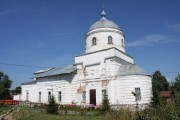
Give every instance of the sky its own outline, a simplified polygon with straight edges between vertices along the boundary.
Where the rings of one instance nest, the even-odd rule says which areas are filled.
[[[0,0],[0,70],[9,76],[12,81],[12,88],[16,87],[25,82],[32,81],[33,73],[46,67],[56,67],[74,64],[74,57],[85,52],[85,35],[92,24],[100,19],[100,15],[102,7],[102,0]],[[173,81],[180,71],[180,6],[180,0],[108,0],[104,0],[104,6],[107,16],[105,17],[119,25],[125,36],[126,53],[134,58],[136,64],[146,70],[151,75],[158,70],[170,81]]]

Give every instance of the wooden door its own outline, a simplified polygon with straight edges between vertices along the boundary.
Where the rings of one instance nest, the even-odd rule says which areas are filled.
[[[91,89],[90,92],[90,104],[92,104],[96,105],[96,89]]]

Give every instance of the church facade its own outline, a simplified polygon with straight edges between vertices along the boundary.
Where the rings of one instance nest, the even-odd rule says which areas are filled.
[[[75,64],[63,67],[58,67],[41,70],[34,73],[34,80],[26,83],[22,83],[21,88],[22,86],[21,100],[39,103],[48,103],[48,101],[53,95],[55,98],[57,103],[62,104],[89,104],[100,105],[104,97],[107,96],[109,100],[111,105],[126,104],[136,104],[137,102],[140,104],[149,104],[151,99],[151,79],[149,75],[141,68],[134,63],[134,59],[125,52],[125,41],[123,33],[119,26],[106,18],[106,13],[102,9],[101,19],[93,24],[89,29],[85,36],[86,42],[86,48],[85,53],[75,56]]]

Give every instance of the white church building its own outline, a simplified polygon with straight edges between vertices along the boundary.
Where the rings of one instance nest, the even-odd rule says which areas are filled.
[[[134,63],[134,59],[129,55],[125,52],[125,40],[123,32],[118,25],[111,21],[106,18],[106,13],[102,9],[101,19],[93,24],[91,26],[85,36],[86,44],[84,53],[79,55],[75,56],[75,63],[71,65],[63,67],[57,67],[41,70],[34,73],[34,80],[26,83],[22,83],[21,88],[22,86],[21,100],[39,103],[47,103],[51,96],[55,97],[57,103],[62,104],[75,104],[79,105],[84,104],[89,104],[100,105],[104,97],[107,96],[111,105],[130,104],[136,104],[137,101],[140,104],[149,104],[151,99],[151,77],[141,68]],[[135,97],[132,93],[136,93]]]

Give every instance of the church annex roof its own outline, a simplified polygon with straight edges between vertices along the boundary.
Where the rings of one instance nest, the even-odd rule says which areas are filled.
[[[103,28],[112,28],[120,30],[120,27],[112,21],[108,20],[107,20],[105,16],[106,16],[106,14],[103,8],[101,14],[101,19],[93,24],[92,25],[89,29],[89,31],[94,30],[92,29]]]
[[[21,84],[22,85],[27,85],[36,84],[36,81],[33,80],[33,81],[26,82]]]
[[[47,70],[49,71],[41,72],[36,72],[34,73],[34,77],[37,78],[51,76],[63,74],[68,74],[73,72],[76,71],[76,67],[72,65],[68,65],[70,66],[62,67],[57,67]]]
[[[148,75],[148,74],[145,70],[138,66],[133,64],[126,64],[128,65],[123,65],[119,67],[118,74],[118,76],[133,75]]]

